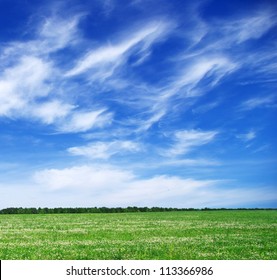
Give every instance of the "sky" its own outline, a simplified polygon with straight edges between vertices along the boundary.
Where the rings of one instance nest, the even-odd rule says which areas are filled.
[[[73,1],[0,0],[0,208],[18,207],[102,207],[152,206],[189,208],[220,207],[277,207],[277,128],[277,2],[268,0],[202,1],[166,0],[95,0]]]

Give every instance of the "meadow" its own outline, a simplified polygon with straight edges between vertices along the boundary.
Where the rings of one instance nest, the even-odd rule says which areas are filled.
[[[109,259],[113,260],[122,259],[153,259],[157,260],[162,259],[166,260],[173,259],[215,259],[222,260],[235,259],[277,260],[277,210],[271,210],[219,210],[217,211],[194,211],[143,213],[76,214],[32,214],[0,215],[0,259],[4,260],[21,259],[37,260],[42,259],[61,259],[65,260],[96,259],[102,260]]]

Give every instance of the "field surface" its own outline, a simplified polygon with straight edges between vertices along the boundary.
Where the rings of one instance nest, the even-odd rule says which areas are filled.
[[[137,213],[95,214],[56,214],[0,215],[0,259],[71,259],[75,260],[82,259],[166,259],[257,259],[277,259],[277,210],[266,210],[234,211],[203,211],[181,212]]]

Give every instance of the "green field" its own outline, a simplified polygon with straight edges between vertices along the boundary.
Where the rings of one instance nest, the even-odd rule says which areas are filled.
[[[0,215],[0,259],[4,260],[9,259],[114,259],[223,259],[266,259],[277,260],[277,211],[273,210],[238,210],[226,211],[202,211],[180,212],[98,214],[36,214]]]

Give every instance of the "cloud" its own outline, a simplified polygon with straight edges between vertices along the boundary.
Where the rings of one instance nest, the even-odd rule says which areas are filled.
[[[174,137],[174,143],[170,149],[161,151],[161,154],[168,157],[174,157],[182,155],[184,155],[190,152],[194,149],[200,146],[205,145],[213,141],[215,137],[218,133],[217,131],[209,131],[189,130],[183,130],[175,132]]]
[[[125,171],[122,166],[88,165],[47,169],[36,172],[33,181],[38,191],[55,194],[60,191],[74,200],[74,195],[80,190],[78,203],[92,199],[90,203],[116,204],[171,203],[183,206],[181,200],[186,201],[186,205],[202,205],[212,203],[219,206],[226,194],[238,200],[240,194],[252,196],[261,192],[228,191],[218,187],[219,180],[204,180],[182,177],[186,173],[204,177],[205,170],[211,171],[209,178],[213,177],[217,166],[222,171],[225,161],[193,156],[216,141],[219,130],[188,129],[202,126],[207,120],[200,115],[220,105],[218,112],[234,104],[234,96],[238,97],[241,112],[258,108],[275,108],[276,95],[258,96],[253,94],[251,98],[242,102],[241,91],[235,95],[230,94],[232,86],[225,92],[224,87],[232,84],[238,91],[248,73],[253,82],[265,77],[273,79],[276,68],[275,45],[265,35],[276,25],[275,12],[266,10],[246,16],[232,17],[217,20],[214,13],[211,19],[198,4],[193,4],[185,18],[171,9],[158,10],[159,17],[154,18],[152,11],[145,13],[146,7],[152,7],[154,2],[136,10],[134,21],[130,24],[129,17],[114,21],[115,10],[123,8],[122,12],[133,11],[144,2],[131,6],[117,6],[115,1],[99,1],[93,6],[101,5],[106,15],[104,19],[98,14],[98,18],[88,17],[84,24],[80,24],[86,13],[66,16],[64,10],[57,13],[65,17],[52,16],[43,18],[40,24],[36,23],[19,41],[7,42],[0,47],[0,117],[38,123],[59,133],[78,133],[82,138],[82,144],[68,144],[68,153],[82,158],[70,157],[70,160],[94,163],[106,161],[124,163],[128,169],[138,170],[149,178],[137,176],[134,171]],[[259,147],[256,130],[242,130],[235,136],[250,146],[254,140]],[[213,125],[224,122],[224,128],[234,130],[235,120],[229,120],[226,113],[221,116],[226,119],[218,120],[218,116],[210,112],[208,121],[214,121]],[[178,174],[183,167],[182,175],[175,176],[167,174]],[[171,19],[170,14],[172,10],[176,16]],[[229,149],[224,149],[224,157]],[[137,160],[130,162],[131,156]],[[166,16],[160,16],[163,11]]]
[[[135,131],[137,132],[141,132],[149,130],[154,124],[161,120],[163,116],[165,116],[166,113],[163,107],[161,110],[154,109],[153,112],[150,112],[150,116],[149,117],[142,120],[136,120],[135,123],[138,127],[139,128]]]
[[[213,101],[215,102],[206,103],[197,107],[193,109],[193,113],[200,114],[205,113],[219,106],[220,105],[220,101]]]
[[[153,84],[147,80],[143,81],[126,73],[144,63],[146,59],[151,59],[151,53],[155,54],[153,44],[164,41],[171,36],[180,36],[177,22],[164,18],[148,20],[143,26],[129,27],[111,38],[109,43],[100,41],[92,45],[99,45],[81,55],[89,46],[90,42],[85,43],[78,26],[85,14],[78,14],[70,18],[60,18],[56,16],[45,18],[38,28],[34,39],[23,42],[11,42],[2,51],[2,59],[5,71],[0,81],[0,88],[9,94],[0,93],[0,115],[15,118],[28,116],[45,124],[51,125],[60,132],[84,132],[96,127],[102,127],[111,123],[113,116],[117,116],[115,103],[135,109],[124,122],[128,127],[128,123],[137,134],[149,130],[164,118],[169,118],[174,114],[181,114],[177,102],[183,99],[188,108],[192,106],[193,102],[185,102],[187,99],[198,98],[220,83],[223,78],[231,74],[241,67],[242,63],[233,54],[229,47],[250,39],[258,38],[275,24],[266,17],[272,18],[271,14],[265,12],[248,17],[220,23],[220,28],[212,28],[219,23],[209,23],[201,19],[197,11],[192,11],[189,22],[195,22],[198,31],[202,34],[200,39],[192,39],[194,45],[183,49],[173,57],[164,57],[165,68],[169,68],[169,74],[165,79],[161,78],[159,82]],[[98,108],[79,107],[80,100],[85,93],[90,94],[92,100],[97,102],[97,107],[107,111],[98,115]],[[68,58],[59,52],[55,58],[52,54],[69,47],[73,50],[81,50],[75,58],[75,64],[64,60]],[[106,100],[98,99],[101,94],[107,91],[113,92],[109,99],[111,107],[107,108]],[[259,31],[258,33],[247,33],[249,23],[253,23]],[[76,85],[73,81],[77,79],[83,79],[83,84],[78,83],[78,89],[81,93],[72,93],[72,89],[76,92]],[[234,38],[224,43],[223,38]],[[220,38],[212,34],[223,33]],[[22,85],[19,81],[26,81]],[[171,108],[176,108],[174,112]]]
[[[44,52],[48,53],[55,52],[77,42],[78,40],[78,25],[80,21],[83,16],[82,14],[77,14],[68,19],[64,19],[56,17],[47,17],[42,24],[38,31],[38,37],[37,41],[32,41],[28,44],[34,47],[32,51],[39,52],[39,53]]]
[[[206,53],[205,57],[200,57],[195,60],[189,65],[182,70],[182,75],[178,77],[173,85],[174,92],[189,98],[193,97],[197,97],[207,93],[208,90],[216,86],[220,81],[225,76],[229,75],[237,69],[237,63],[233,62],[226,56],[214,56],[209,57]]]
[[[35,173],[33,177],[34,182],[39,186],[51,192],[61,190],[76,190],[88,194],[92,199],[92,203],[99,204],[99,200],[104,205],[122,205],[147,204],[156,202],[173,197],[184,196],[200,189],[215,185],[218,181],[206,180],[183,179],[178,177],[168,176],[157,176],[147,179],[139,179],[131,172],[122,170],[112,166],[103,166],[83,165],[62,169],[46,169]]]
[[[203,79],[208,76],[212,76],[214,81],[210,84],[214,85],[225,75],[231,72],[235,69],[235,64],[226,57],[220,56],[215,57],[200,57],[195,60],[183,70],[183,75],[178,78],[174,85],[178,90],[185,86],[189,86],[190,90],[197,86],[199,82]]]
[[[121,39],[121,41],[115,44],[111,44],[111,43],[107,46],[102,46],[95,50],[90,51],[83,57],[77,61],[76,65],[72,69],[68,71],[65,75],[67,77],[78,75],[85,73],[89,70],[94,70],[92,77],[90,76],[91,79],[105,79],[111,76],[116,68],[120,65],[125,62],[128,56],[133,52],[143,55],[144,53],[149,51],[149,49],[153,43],[159,41],[167,32],[168,27],[169,29],[169,24],[162,22],[153,22],[155,23],[146,24],[145,27],[135,31],[129,31],[125,38]],[[133,48],[137,45],[137,49]],[[130,34],[134,34],[131,37]]]
[[[247,110],[245,111],[252,110],[258,108],[274,108],[276,107],[275,100],[276,99],[274,95],[269,95],[269,96],[262,97],[264,96],[252,98],[245,101],[240,105],[240,109],[243,110]]]
[[[69,153],[74,154],[72,155],[84,156],[88,158],[103,159],[108,159],[113,156],[118,154],[131,153],[137,152],[141,150],[141,146],[137,143],[132,141],[113,141],[109,142],[101,142],[91,143],[87,145],[78,147],[72,147],[68,149]]]
[[[259,51],[248,48],[249,41],[259,39],[277,24],[276,13],[269,9],[264,9],[259,12],[237,18],[231,18],[220,20],[207,21],[199,16],[198,11],[192,11],[190,18],[193,23],[192,32],[187,32],[188,39],[194,40],[194,34],[200,33],[200,39],[196,41],[193,45],[183,49],[183,53],[178,54],[175,59],[175,63],[181,62],[174,76],[174,81],[166,90],[169,96],[179,95],[182,94],[186,97],[191,97],[206,94],[209,90],[217,85],[227,76],[242,68],[247,69],[251,68],[251,74],[254,70],[260,77],[265,71],[267,75],[276,69],[276,59],[274,50],[274,46],[265,44],[264,49]],[[246,45],[242,49],[242,42]]]
[[[59,131],[68,132],[80,132],[89,130],[93,127],[101,127],[111,121],[112,115],[104,109],[92,111],[79,110],[74,104],[69,104],[57,94],[52,93],[59,90],[54,89],[55,83],[52,79],[52,75],[56,72],[51,62],[43,60],[43,58],[28,56],[23,56],[17,64],[11,67],[6,69],[0,79],[0,115],[11,118],[21,118],[38,120],[45,124],[53,124]]]
[[[43,192],[44,196],[54,199],[56,205],[63,205],[86,206],[90,205],[97,206],[117,206],[124,207],[132,205],[141,206],[163,206],[169,207],[173,205],[177,207],[238,207],[256,203],[263,204],[277,199],[276,195],[272,195],[271,189],[266,187],[257,187],[251,189],[247,187],[233,188],[228,181],[220,180],[198,180],[191,178],[184,178],[177,176],[156,175],[149,178],[139,178],[131,172],[112,166],[101,165],[97,166],[93,165],[82,165],[61,169],[46,169],[36,172],[33,177],[33,196],[36,196],[38,192]],[[57,202],[57,193],[63,193],[63,201]],[[45,204],[45,202],[40,202],[39,206]],[[47,205],[52,204],[49,199]]]
[[[250,130],[248,133],[236,135],[238,136],[235,136],[243,141],[248,142],[256,138],[256,132],[254,130]]]
[[[179,159],[167,160],[163,162],[156,163],[156,167],[159,166],[199,166],[218,166],[222,165],[222,163],[216,160],[206,159],[202,158],[198,158],[190,159],[192,158],[187,158],[185,159]]]
[[[74,112],[69,116],[67,120],[63,121],[59,127],[58,128],[60,132],[67,132],[72,133],[81,132],[85,132],[93,128],[100,128],[109,124],[112,122],[112,114],[106,111],[106,109],[99,109],[101,110],[89,111],[78,111]]]
[[[23,56],[17,64],[12,67],[5,69],[2,76],[0,78],[0,115],[5,116],[22,115],[31,102],[33,102],[36,98],[40,98],[49,95],[49,87],[46,81],[49,77],[51,72],[51,64],[46,62],[39,58],[28,56]]]
[[[237,46],[252,39],[258,39],[275,25],[274,13],[268,9],[249,16],[219,21],[207,21],[200,17],[199,5],[194,5],[189,16],[183,22],[195,27],[184,36],[180,23],[168,17],[162,17],[149,19],[141,25],[134,23],[133,27],[127,26],[115,35],[107,37],[105,41],[93,41],[85,40],[79,27],[80,21],[85,18],[85,13],[63,18],[55,16],[47,17],[36,27],[36,31],[29,40],[18,42],[11,42],[2,47],[0,57],[3,73],[0,79],[0,115],[12,118],[30,118],[51,126],[60,132],[84,132],[94,128],[111,124],[113,117],[119,117],[117,104],[133,109],[124,121],[124,125],[138,133],[146,132],[164,118],[170,119],[173,114],[183,114],[178,106],[182,102],[186,108],[192,107],[194,101],[186,102],[187,100],[196,99],[200,96],[206,94],[226,77],[250,62],[240,58],[246,54]],[[152,83],[148,77],[136,76],[136,69],[155,56],[154,44],[164,42],[170,37],[177,41],[188,40],[192,45],[183,42],[173,56],[163,58],[163,69],[168,69],[166,77],[158,76],[160,71],[156,71],[158,81]],[[85,94],[90,95],[92,102],[96,101],[97,107],[89,108],[80,101]],[[108,9],[114,7],[114,1],[104,1],[102,5]],[[259,101],[249,100],[247,107],[259,106]],[[101,98],[104,92],[111,92],[110,96]],[[100,108],[106,111],[98,115]],[[67,52],[58,52],[64,48]],[[109,97],[109,109],[106,101]],[[161,54],[164,47],[161,43]],[[252,57],[251,61],[258,61]],[[75,62],[71,62],[73,56]]]
[[[77,28],[81,15],[77,15],[69,19],[62,19],[55,17],[46,18],[38,28],[35,35],[35,39],[23,42],[13,42],[8,44],[5,48],[1,49],[2,73],[0,77],[0,116],[18,119],[21,118],[31,121],[38,121],[46,125],[50,125],[59,132],[84,132],[96,127],[102,127],[111,122],[112,114],[108,113],[106,109],[93,109],[79,108],[78,99],[73,100],[67,97],[68,91],[72,91],[72,86],[70,81],[63,80],[62,68],[58,67],[55,57],[51,57],[50,54],[77,42],[78,41]]]
[[[123,184],[124,185],[131,180],[132,180],[133,176],[131,173],[117,169],[117,168],[106,166],[90,166],[85,165],[81,166],[75,166],[70,168],[60,169],[48,169],[41,171],[36,172],[33,177],[35,182],[48,188],[52,190],[65,189],[75,189],[79,190],[90,189],[93,193],[102,192],[106,190],[114,189],[114,186]]]
[[[181,178],[173,176],[155,176],[155,177],[148,179],[134,181],[130,183],[129,187],[121,190],[121,192],[116,192],[113,197],[109,197],[107,202],[110,204],[114,201],[117,201],[121,203],[126,203],[127,200],[131,204],[146,205],[151,203],[158,204],[164,200],[170,200],[177,197],[182,197],[184,198],[192,193],[196,193],[198,190],[216,185],[218,182],[211,180],[195,180],[190,178],[186,179]]]
[[[139,133],[151,129],[156,123],[161,122],[163,118],[167,118],[175,113],[181,113],[178,108],[180,101],[181,101],[183,107],[191,107],[194,101],[202,95],[207,94],[207,91],[219,84],[224,77],[234,72],[237,68],[237,64],[231,61],[227,56],[219,55],[212,55],[208,54],[204,56],[197,56],[188,60],[181,56],[178,57],[178,63],[173,67],[171,75],[165,79],[158,85],[143,84],[139,86],[139,90],[137,90],[135,81],[132,85],[127,86],[127,89],[134,93],[131,97],[127,96],[122,97],[118,102],[128,106],[133,107],[136,111],[139,107],[142,111],[133,118],[128,119],[127,123],[137,127],[133,129]]]
[[[7,42],[1,50],[0,48],[0,60],[3,66],[9,66],[13,63],[15,63],[20,59],[25,56],[33,56],[42,58],[47,59],[47,56],[69,46],[77,43],[79,39],[78,30],[78,25],[80,21],[83,16],[82,14],[78,14],[66,19],[55,16],[51,16],[45,17],[43,21],[39,23],[35,23],[31,28],[26,26],[26,33],[32,33],[29,35],[33,36],[28,40],[23,41],[17,41]]]
[[[93,91],[100,92],[105,88],[109,90],[114,89],[117,76],[111,79],[111,83],[101,84],[106,78],[111,77],[116,69],[126,64],[129,57],[135,53],[140,64],[151,52],[152,45],[164,39],[168,33],[173,27],[173,23],[165,20],[158,20],[147,23],[144,27],[128,28],[114,39],[114,43],[106,44],[100,43],[98,48],[90,51],[84,56],[75,56],[77,61],[74,67],[66,72],[69,62],[64,60],[68,57],[57,51],[69,47],[75,49],[83,46],[81,34],[78,30],[78,25],[83,15],[78,14],[68,19],[61,18],[54,16],[45,18],[42,23],[38,26],[33,39],[20,42],[10,42],[4,48],[0,49],[0,58],[4,74],[0,78],[0,116],[12,118],[21,118],[38,121],[51,126],[60,132],[84,132],[97,127],[102,127],[111,123],[114,114],[106,109],[88,108],[83,105],[79,106],[80,99],[84,93]],[[72,77],[84,73],[90,74],[89,79],[97,81],[101,85],[98,89],[94,85],[85,83],[76,85]],[[146,126],[150,127],[156,120],[151,115]],[[98,108],[105,107],[98,104]],[[81,93],[72,93],[73,90]]]
[[[267,10],[263,10],[256,14],[240,19],[234,20],[230,22],[221,24],[221,30],[224,34],[228,34],[229,38],[230,39],[239,44],[251,39],[257,39],[261,37],[270,29],[276,24],[276,15],[271,11]]]
[[[53,61],[46,56],[50,53],[66,46],[72,38],[72,33],[77,23],[76,19],[69,21],[61,21],[57,19],[47,19],[38,30],[37,38],[33,40],[22,42],[13,42],[7,45],[5,48],[1,49],[2,73],[0,77],[0,115],[12,118],[24,118],[28,119],[32,117],[46,124],[52,124],[58,118],[64,117],[70,113],[74,106],[58,99],[58,95],[53,95],[53,91],[57,91],[54,77],[59,75]]]
[[[42,103],[40,104],[34,104],[31,110],[30,115],[41,120],[43,123],[48,124],[52,124],[56,122],[60,119],[62,120],[71,113],[75,106],[69,104],[63,103],[59,100],[50,100],[52,101]]]

